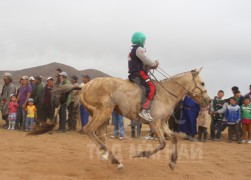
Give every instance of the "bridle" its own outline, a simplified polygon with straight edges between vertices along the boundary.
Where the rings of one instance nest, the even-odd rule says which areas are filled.
[[[191,71],[193,78],[192,82],[193,81],[195,85],[195,86],[193,90],[192,91],[188,90],[189,95],[191,92],[192,96],[200,98],[206,105],[208,105],[207,101],[206,101],[204,96],[203,95],[206,91],[207,93],[206,89],[205,91],[201,89],[203,88],[199,87],[197,81],[195,79],[196,75],[194,74],[198,72],[195,71]],[[197,89],[199,89],[201,93],[195,93],[196,88]],[[191,82],[189,86],[190,88],[191,84]]]
[[[199,74],[194,70],[191,71],[192,75],[193,78],[188,87],[188,88],[184,86],[176,80],[170,75],[164,71],[164,70],[159,67],[155,70],[158,72],[166,78],[170,78],[175,82],[185,89],[188,93],[189,94],[195,97],[199,98],[203,101],[204,101],[205,104],[208,105],[207,101],[206,101],[204,96],[202,95],[207,91],[205,91],[200,87],[198,85],[197,80],[196,82],[195,77]],[[195,85],[194,89],[193,90],[189,90],[189,89],[192,84],[193,82]],[[199,89],[201,93],[195,93],[196,88],[197,89]]]

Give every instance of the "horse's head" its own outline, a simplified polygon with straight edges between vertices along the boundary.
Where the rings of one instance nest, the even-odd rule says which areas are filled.
[[[200,106],[204,107],[209,105],[210,103],[210,98],[205,87],[205,82],[201,79],[199,75],[202,69],[201,67],[199,70],[193,70],[191,71],[193,80],[192,81],[190,86],[189,89],[188,95],[196,101]]]

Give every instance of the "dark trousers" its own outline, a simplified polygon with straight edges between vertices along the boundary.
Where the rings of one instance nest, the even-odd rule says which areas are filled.
[[[26,112],[22,107],[21,105],[20,105],[17,112],[17,117],[15,127],[16,125],[15,129],[25,129]]]
[[[207,133],[207,128],[202,126],[198,126],[198,140],[201,141],[202,137],[203,134],[203,141],[206,141],[207,140],[207,136],[208,132]]]
[[[178,124],[175,116],[174,115],[173,113],[168,122],[168,123],[170,131],[171,130],[174,132],[178,132],[179,128],[179,124]]]
[[[9,124],[8,118],[8,114],[4,115],[2,115],[2,120],[5,120],[6,122],[5,126],[6,128]]]
[[[239,130],[239,125],[237,124],[228,124],[228,133],[229,141],[232,141],[232,138],[235,133],[237,141],[241,140],[240,139]]]
[[[243,134],[242,131],[242,125],[241,120],[238,124],[239,138],[241,138]]]
[[[66,105],[67,107],[66,103],[64,104],[62,104],[59,111],[59,130],[65,130],[66,122]]]
[[[224,120],[222,127],[222,133],[228,126],[227,122],[225,122]]]
[[[137,121],[133,120],[131,122],[131,137],[134,138],[135,137],[136,127],[137,129],[137,137],[140,137],[141,132],[141,128],[142,124]]]
[[[76,107],[74,107],[74,103],[72,103],[74,102],[70,103],[68,110],[68,128],[74,130],[76,130],[77,119],[78,111],[78,106]]]
[[[44,118],[44,112],[43,114],[41,105],[35,105],[37,110],[37,118],[35,119],[35,123],[38,124],[41,122],[42,122],[42,121]]]
[[[156,93],[156,88],[155,86],[148,75],[144,72],[146,71],[139,71],[141,72],[136,72],[129,75],[129,80],[134,82],[135,83],[142,86],[143,88],[143,98],[142,109],[150,110],[152,102],[153,99]]]
[[[54,109],[49,105],[45,105],[41,107],[42,114],[41,117],[41,123],[44,123],[42,124],[46,123],[46,120],[49,119],[51,123],[52,122],[54,121],[54,117],[55,109]]]
[[[219,139],[221,138],[221,134],[223,125],[223,121],[219,120],[213,120],[212,118],[210,129],[211,138],[214,139],[216,138]]]

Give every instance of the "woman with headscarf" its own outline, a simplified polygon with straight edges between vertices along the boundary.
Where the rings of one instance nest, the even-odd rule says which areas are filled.
[[[145,98],[143,98],[142,109],[140,113],[139,112],[139,116],[148,121],[152,121],[153,119],[150,112],[152,101],[155,95],[156,91],[155,85],[153,83],[147,74],[149,69],[155,69],[158,67],[159,63],[156,59],[156,61],[151,60],[150,58],[146,56],[146,51],[144,48],[146,37],[143,33],[139,32],[135,32],[132,37],[131,41],[133,45],[132,44],[128,57],[129,77],[128,75],[129,80],[134,82],[139,85],[143,87],[143,95],[145,95]]]

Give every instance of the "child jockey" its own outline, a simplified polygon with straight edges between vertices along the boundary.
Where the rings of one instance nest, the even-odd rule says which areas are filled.
[[[146,37],[143,33],[139,32],[135,32],[133,35],[131,40],[133,45],[131,47],[128,57],[129,77],[128,75],[129,80],[134,82],[139,85],[143,86],[146,99],[143,100],[142,109],[140,113],[139,112],[139,116],[148,121],[153,121],[153,119],[150,112],[152,101],[154,97],[156,92],[156,88],[155,86],[147,74],[148,69],[155,69],[158,67],[159,63],[156,59],[156,61],[152,61],[149,57],[146,56],[146,51],[144,48]]]

